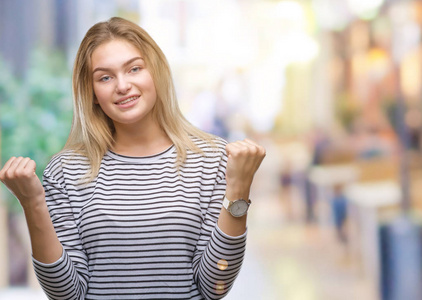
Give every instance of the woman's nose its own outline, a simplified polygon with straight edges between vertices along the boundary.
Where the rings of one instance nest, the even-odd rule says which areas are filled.
[[[124,94],[128,92],[132,86],[131,83],[122,76],[123,77],[118,77],[117,79],[116,92],[120,94]]]

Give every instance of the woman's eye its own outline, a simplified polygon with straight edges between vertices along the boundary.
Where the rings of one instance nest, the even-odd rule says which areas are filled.
[[[106,82],[110,80],[110,76],[104,76],[100,78],[101,83],[102,82]]]
[[[132,73],[138,72],[140,69],[140,67],[133,67],[131,70]]]

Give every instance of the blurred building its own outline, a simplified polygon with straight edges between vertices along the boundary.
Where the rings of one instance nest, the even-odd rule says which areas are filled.
[[[140,1],[134,0],[127,0],[115,1],[111,0],[99,1],[89,1],[77,0],[73,1],[63,0],[2,0],[0,4],[0,54],[9,67],[13,69],[14,73],[23,76],[27,68],[31,52],[36,48],[54,49],[63,51],[68,55],[70,68],[72,64],[78,46],[88,28],[97,22],[118,14],[134,21],[139,21],[139,9]]]

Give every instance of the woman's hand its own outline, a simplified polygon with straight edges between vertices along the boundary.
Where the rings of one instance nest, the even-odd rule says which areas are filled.
[[[29,207],[32,205],[36,205],[44,201],[44,190],[40,181],[35,172],[36,168],[36,163],[29,158],[17,157],[11,157],[6,163],[0,171],[0,179],[19,201],[24,209]]]
[[[227,144],[226,147],[226,151],[228,156],[228,160],[226,170],[226,180],[227,184],[226,193],[227,198],[232,199],[243,198],[247,200],[249,196],[249,192],[254,176],[266,154],[265,148],[248,139],[245,140]]]

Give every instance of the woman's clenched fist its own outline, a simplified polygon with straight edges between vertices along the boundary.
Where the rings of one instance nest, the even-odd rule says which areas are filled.
[[[248,139],[227,144],[226,149],[228,160],[226,170],[226,175],[227,189],[241,196],[240,194],[248,193],[254,176],[266,154],[266,152],[264,148],[256,143]]]
[[[35,172],[36,168],[36,163],[29,158],[17,157],[13,157],[8,160],[0,171],[0,179],[19,201],[24,209],[43,201],[44,201],[44,190],[40,181]]]

